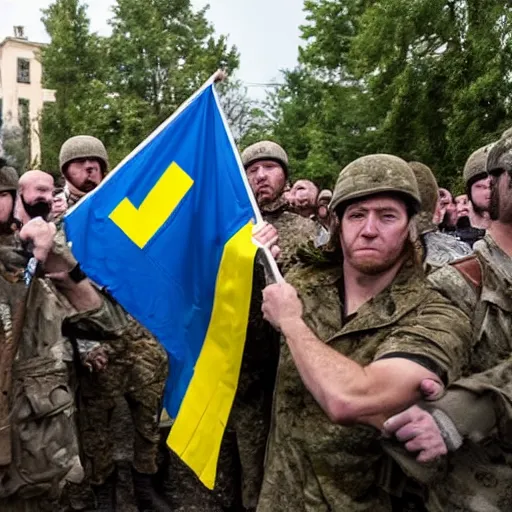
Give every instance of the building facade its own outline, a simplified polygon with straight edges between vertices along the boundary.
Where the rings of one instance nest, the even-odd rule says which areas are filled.
[[[28,41],[23,32],[23,27],[14,27],[15,37],[7,37],[0,44],[0,124],[5,128],[10,126],[20,128],[21,137],[28,153],[28,161],[33,167],[37,167],[40,161],[39,117],[45,102],[55,102],[55,91],[42,88],[42,68],[40,60],[40,50],[43,44]]]

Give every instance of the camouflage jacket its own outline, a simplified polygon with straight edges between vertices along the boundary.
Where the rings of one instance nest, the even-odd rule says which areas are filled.
[[[279,238],[278,244],[281,250],[281,254],[277,261],[282,271],[283,275],[297,262],[297,254],[301,247],[308,245],[308,243],[314,244],[317,234],[318,228],[316,223],[312,220],[301,216],[289,210],[288,204],[282,196],[272,203],[261,207],[261,212],[264,220],[268,222],[274,226],[278,232]]]
[[[332,424],[302,382],[287,346],[282,345],[273,410],[273,421],[268,448],[264,482],[258,506],[259,512],[276,511],[391,511],[390,498],[378,489],[377,482],[379,463],[384,453],[379,441],[381,432],[371,427],[363,425],[348,426]],[[411,263],[406,263],[390,286],[360,308],[348,322],[342,320],[341,284],[341,269],[339,264],[320,267],[296,267],[288,273],[287,280],[297,288],[304,305],[304,320],[317,336],[337,351],[364,365],[383,357],[409,357],[435,371],[449,382],[459,377],[461,364],[464,360],[464,351],[470,332],[469,320],[462,312],[429,286],[422,272],[415,269]],[[445,322],[451,326],[450,330],[444,329]]]
[[[464,242],[450,235],[436,231],[432,231],[422,235],[426,252],[425,259],[425,263],[435,266],[440,266],[449,263],[454,260],[470,255],[472,251],[471,247]]]
[[[28,288],[24,280],[24,270],[27,266],[29,255],[23,251],[15,236],[11,235],[0,239],[0,317],[2,324],[1,340],[4,345],[2,356],[8,343],[12,343],[14,334],[19,341],[13,366],[10,407],[10,419],[12,463],[0,467],[0,498],[15,495],[56,497],[66,482],[79,482],[84,476],[79,456],[75,422],[74,381],[72,368],[73,350],[70,342],[62,334],[63,321],[67,319],[67,328],[72,333],[77,329],[96,339],[119,336],[127,327],[126,316],[106,298],[99,309],[78,314],[62,294],[57,291],[49,280],[34,276]],[[12,329],[11,323],[19,325],[19,329]],[[14,301],[17,296],[24,301]]]
[[[465,439],[462,447],[448,456],[444,470],[436,473],[437,480],[431,481],[432,474],[424,466],[416,464],[412,456],[404,458],[404,452],[392,452],[408,475],[429,484],[428,507],[429,511],[456,510],[479,512],[512,510],[512,491],[510,485],[512,481],[512,357],[512,259],[497,246],[488,233],[484,239],[474,244],[475,255],[466,260],[477,259],[481,270],[481,284],[471,283],[453,266],[443,267],[429,276],[435,287],[458,304],[472,317],[473,335],[469,366],[464,372],[464,377],[449,388],[444,397],[437,401],[423,406],[432,410],[438,410],[448,415]]]

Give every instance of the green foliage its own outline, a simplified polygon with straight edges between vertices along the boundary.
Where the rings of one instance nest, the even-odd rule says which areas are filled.
[[[510,72],[512,61],[511,6],[498,0],[305,0],[306,25],[301,27],[304,44],[300,51],[299,68],[284,73],[285,85],[270,97],[270,113],[272,120],[265,133],[284,145],[290,154],[295,174],[319,181],[322,186],[333,183],[341,167],[361,155],[378,152],[392,153],[409,160],[420,160],[433,168],[441,185],[457,188],[465,161],[472,151],[497,138],[510,123],[512,86]]]
[[[108,61],[111,72],[109,76],[112,92],[120,96],[116,104],[120,121],[118,131],[120,138],[117,146],[124,153],[129,152],[174,111],[218,68],[236,69],[239,63],[236,48],[228,48],[225,36],[215,37],[213,28],[206,19],[206,8],[194,13],[189,0],[152,0],[145,2],[134,0],[118,0],[114,7],[114,15],[111,21],[112,35],[109,41]]]
[[[55,175],[59,175],[58,156],[61,145],[69,136],[82,133],[94,134],[96,112],[87,108],[91,95],[91,84],[105,76],[102,55],[102,40],[89,32],[89,19],[87,18],[85,6],[78,0],[58,0],[43,11],[42,20],[51,39],[51,44],[42,49],[43,81],[45,88],[56,89],[56,103],[46,104],[40,122],[42,158],[41,167]],[[96,97],[97,103],[101,103],[103,97]]]
[[[114,166],[143,140],[183,102],[220,66],[235,71],[239,62],[236,48],[228,47],[225,36],[216,36],[205,15],[206,8],[194,13],[189,0],[149,0],[145,2],[134,0],[118,0],[113,8],[111,37],[102,38],[90,32],[85,5],[79,0],[57,0],[44,11],[43,21],[51,39],[51,43],[42,53],[45,87],[56,89],[56,103],[45,105],[41,120],[43,168],[58,174],[58,154],[61,145],[70,135],[85,134],[96,136],[104,142],[109,152],[110,164]]]

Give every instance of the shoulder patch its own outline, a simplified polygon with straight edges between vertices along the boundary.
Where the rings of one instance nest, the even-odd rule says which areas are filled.
[[[473,254],[455,261],[451,265],[459,271],[464,277],[468,282],[478,289],[481,287],[482,281],[482,271],[481,266],[476,255]]]

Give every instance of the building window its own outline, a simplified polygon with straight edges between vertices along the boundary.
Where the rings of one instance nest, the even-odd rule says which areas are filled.
[[[17,61],[17,83],[23,83],[30,84],[30,62],[28,59],[18,58]]]

